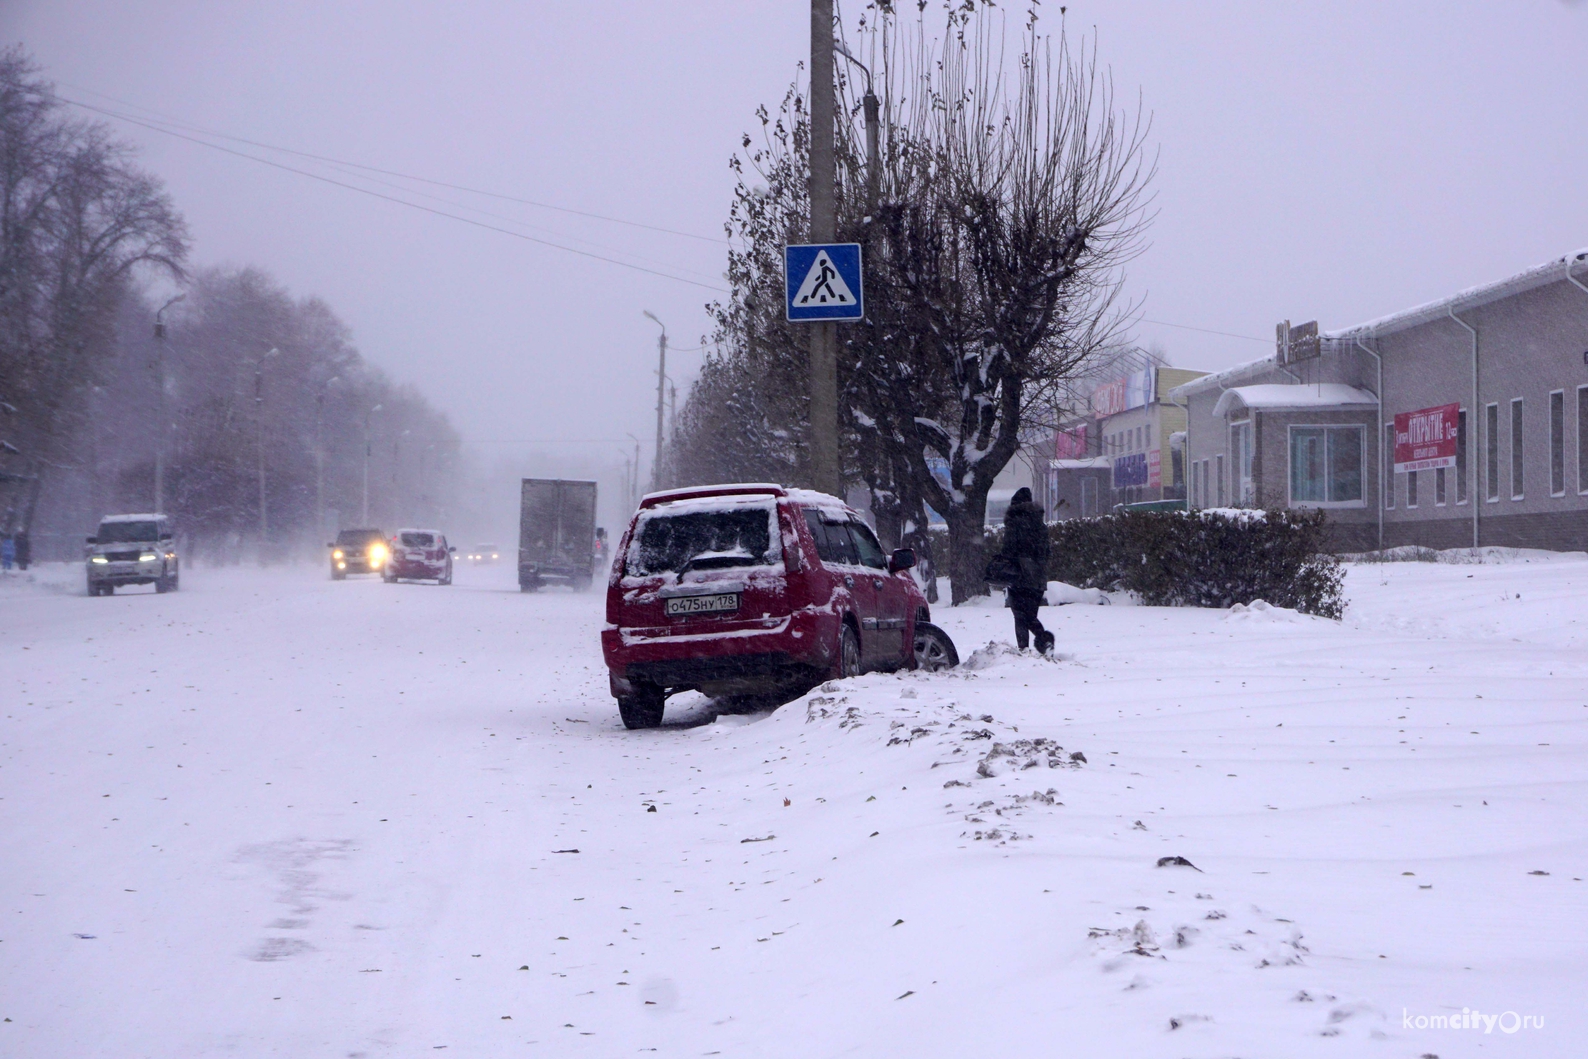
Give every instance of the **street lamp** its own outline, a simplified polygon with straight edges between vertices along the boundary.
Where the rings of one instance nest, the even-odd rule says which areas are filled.
[[[325,448],[323,434],[323,409],[327,394],[332,386],[342,381],[340,376],[333,376],[324,382],[316,398],[316,506],[317,518],[316,533],[322,533],[325,529],[324,478]]]
[[[866,91],[862,101],[866,125],[867,157],[867,196],[866,205],[868,223],[874,214],[877,200],[880,110],[880,103],[873,90],[872,75],[868,68],[852,55],[841,40],[834,38],[833,49],[840,55],[861,70],[866,79]]]
[[[263,402],[263,368],[265,361],[280,354],[279,349],[273,347],[255,361],[255,405],[258,435],[257,440],[257,458],[259,534],[261,552],[265,547],[268,536],[268,511],[265,462],[265,428]]]
[[[626,436],[634,441],[633,473],[629,483],[630,489],[630,495],[629,499],[631,507],[637,508],[639,499],[638,490],[638,476],[639,472],[641,443],[637,437],[631,433],[625,432]]]
[[[383,408],[383,404],[377,404],[367,409],[364,419],[364,443],[362,516],[360,525],[366,529],[369,525],[369,467],[371,451],[370,428],[370,422],[372,414],[379,411]]]
[[[163,321],[163,313],[173,305],[185,299],[187,294],[181,293],[170,298],[157,312],[154,326],[155,350],[154,372],[156,377],[157,393],[156,413],[158,417],[154,448],[154,512],[163,513],[164,459],[165,436],[169,429],[166,387],[165,356],[166,330]]]
[[[654,322],[661,328],[661,334],[658,341],[659,357],[656,418],[656,450],[653,468],[653,491],[661,490],[665,383],[666,379],[665,369],[667,345],[667,336],[665,326],[656,315],[645,309],[642,314]]]

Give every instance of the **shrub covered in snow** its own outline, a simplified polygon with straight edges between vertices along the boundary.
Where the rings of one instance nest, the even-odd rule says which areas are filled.
[[[1315,510],[1281,510],[1265,512],[1208,510],[1192,512],[1128,511],[1090,519],[1072,519],[1055,524],[1050,530],[1053,543],[1048,577],[1077,586],[1130,590],[1148,605],[1227,607],[1262,600],[1303,613],[1338,619],[1342,612],[1342,569],[1338,559],[1324,550],[1325,513]]]

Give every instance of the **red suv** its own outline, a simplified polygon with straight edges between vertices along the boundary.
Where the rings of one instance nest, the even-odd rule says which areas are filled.
[[[436,530],[420,529],[401,529],[392,537],[389,549],[390,555],[382,575],[388,584],[401,580],[434,580],[441,585],[449,585],[452,581],[454,548],[449,545],[443,534]]]
[[[825,679],[881,670],[958,664],[951,640],[931,624],[928,604],[909,571],[916,559],[908,548],[886,557],[871,530],[840,499],[813,491],[758,484],[736,484],[676,490],[647,495],[614,554],[602,640],[613,694],[627,728],[656,727],[661,721],[667,695],[696,689],[714,697],[777,698],[799,693]]]

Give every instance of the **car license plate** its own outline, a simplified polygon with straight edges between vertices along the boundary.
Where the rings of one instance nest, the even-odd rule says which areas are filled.
[[[665,602],[665,612],[667,616],[684,616],[698,614],[723,613],[737,611],[740,605],[740,593],[725,593],[727,594],[689,596],[669,598]]]

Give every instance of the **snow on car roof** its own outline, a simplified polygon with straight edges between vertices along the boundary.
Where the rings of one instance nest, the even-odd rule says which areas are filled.
[[[442,531],[436,529],[422,528],[401,528],[393,532],[395,536],[405,533],[426,533],[438,536],[443,536]]]
[[[783,486],[773,483],[725,483],[716,485],[696,486],[658,491],[647,494],[642,498],[639,507],[645,508],[686,498],[748,494],[782,496],[787,493]]]
[[[100,520],[101,524],[142,521],[168,520],[168,516],[155,513],[137,513],[133,514],[106,515]]]
[[[776,498],[772,495],[751,493],[722,495],[686,496],[671,500],[661,500],[642,509],[642,514],[672,515],[713,511],[722,511],[749,508],[769,508]]]

